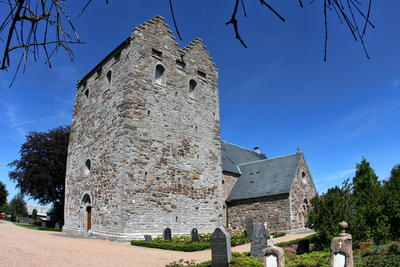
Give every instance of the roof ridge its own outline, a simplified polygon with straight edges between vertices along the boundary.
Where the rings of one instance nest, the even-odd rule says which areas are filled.
[[[240,146],[226,141],[221,140],[221,142],[224,142],[235,146],[241,148],[248,150],[254,153],[259,154],[257,153],[253,150],[243,147]]]
[[[249,162],[238,164],[238,166],[241,165],[249,164],[254,163],[266,161],[270,160],[275,159],[281,158],[294,155],[301,153],[303,152],[298,152],[296,153],[290,154],[277,157],[271,158],[260,160],[255,161],[251,162]]]

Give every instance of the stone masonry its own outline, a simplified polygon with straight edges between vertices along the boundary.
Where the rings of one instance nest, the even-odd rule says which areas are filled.
[[[163,18],[158,16],[134,29],[132,35],[106,57],[90,72],[78,82],[71,128],[66,180],[64,233],[87,234],[113,240],[143,239],[144,234],[159,236],[166,227],[170,228],[174,235],[188,234],[192,228],[211,233],[216,225],[216,215],[222,211],[222,174],[221,165],[218,84],[218,72],[201,39],[197,38],[184,48],[180,50]]]

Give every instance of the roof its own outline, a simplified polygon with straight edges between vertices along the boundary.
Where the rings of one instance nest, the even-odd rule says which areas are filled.
[[[259,154],[253,151],[227,142],[221,140],[221,156],[222,170],[225,171],[238,174],[241,174],[237,167],[239,164],[261,160],[268,159],[264,154]]]
[[[241,200],[246,199],[270,196],[289,193],[303,152],[300,152],[295,154],[253,162],[241,164],[238,166],[242,174],[237,181],[231,191],[227,201]]]

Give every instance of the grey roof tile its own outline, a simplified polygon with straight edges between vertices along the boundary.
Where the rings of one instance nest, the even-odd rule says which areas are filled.
[[[302,156],[302,152],[295,154],[253,162],[241,164],[239,166],[241,174],[233,188],[227,200],[228,201],[240,200],[245,199],[262,197],[275,195],[289,193],[298,167],[299,162]]]
[[[259,160],[268,159],[264,154],[259,154],[253,151],[221,140],[221,152],[222,170],[233,173],[240,174],[237,166],[240,164]]]

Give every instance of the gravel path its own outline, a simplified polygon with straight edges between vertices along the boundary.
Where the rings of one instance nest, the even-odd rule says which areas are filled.
[[[87,238],[80,238],[55,232],[41,231],[32,230],[17,226],[8,221],[0,220],[0,266],[30,266],[34,267],[51,266],[133,266],[137,267],[146,266],[165,267],[166,264],[182,259],[189,261],[193,259],[198,263],[211,260],[211,250],[195,252],[181,252],[156,249],[132,246],[128,243],[119,243],[102,240]],[[276,239],[278,243],[304,237],[312,233],[308,233],[287,235]],[[232,248],[232,251],[245,252],[250,250],[250,244],[244,245]]]

